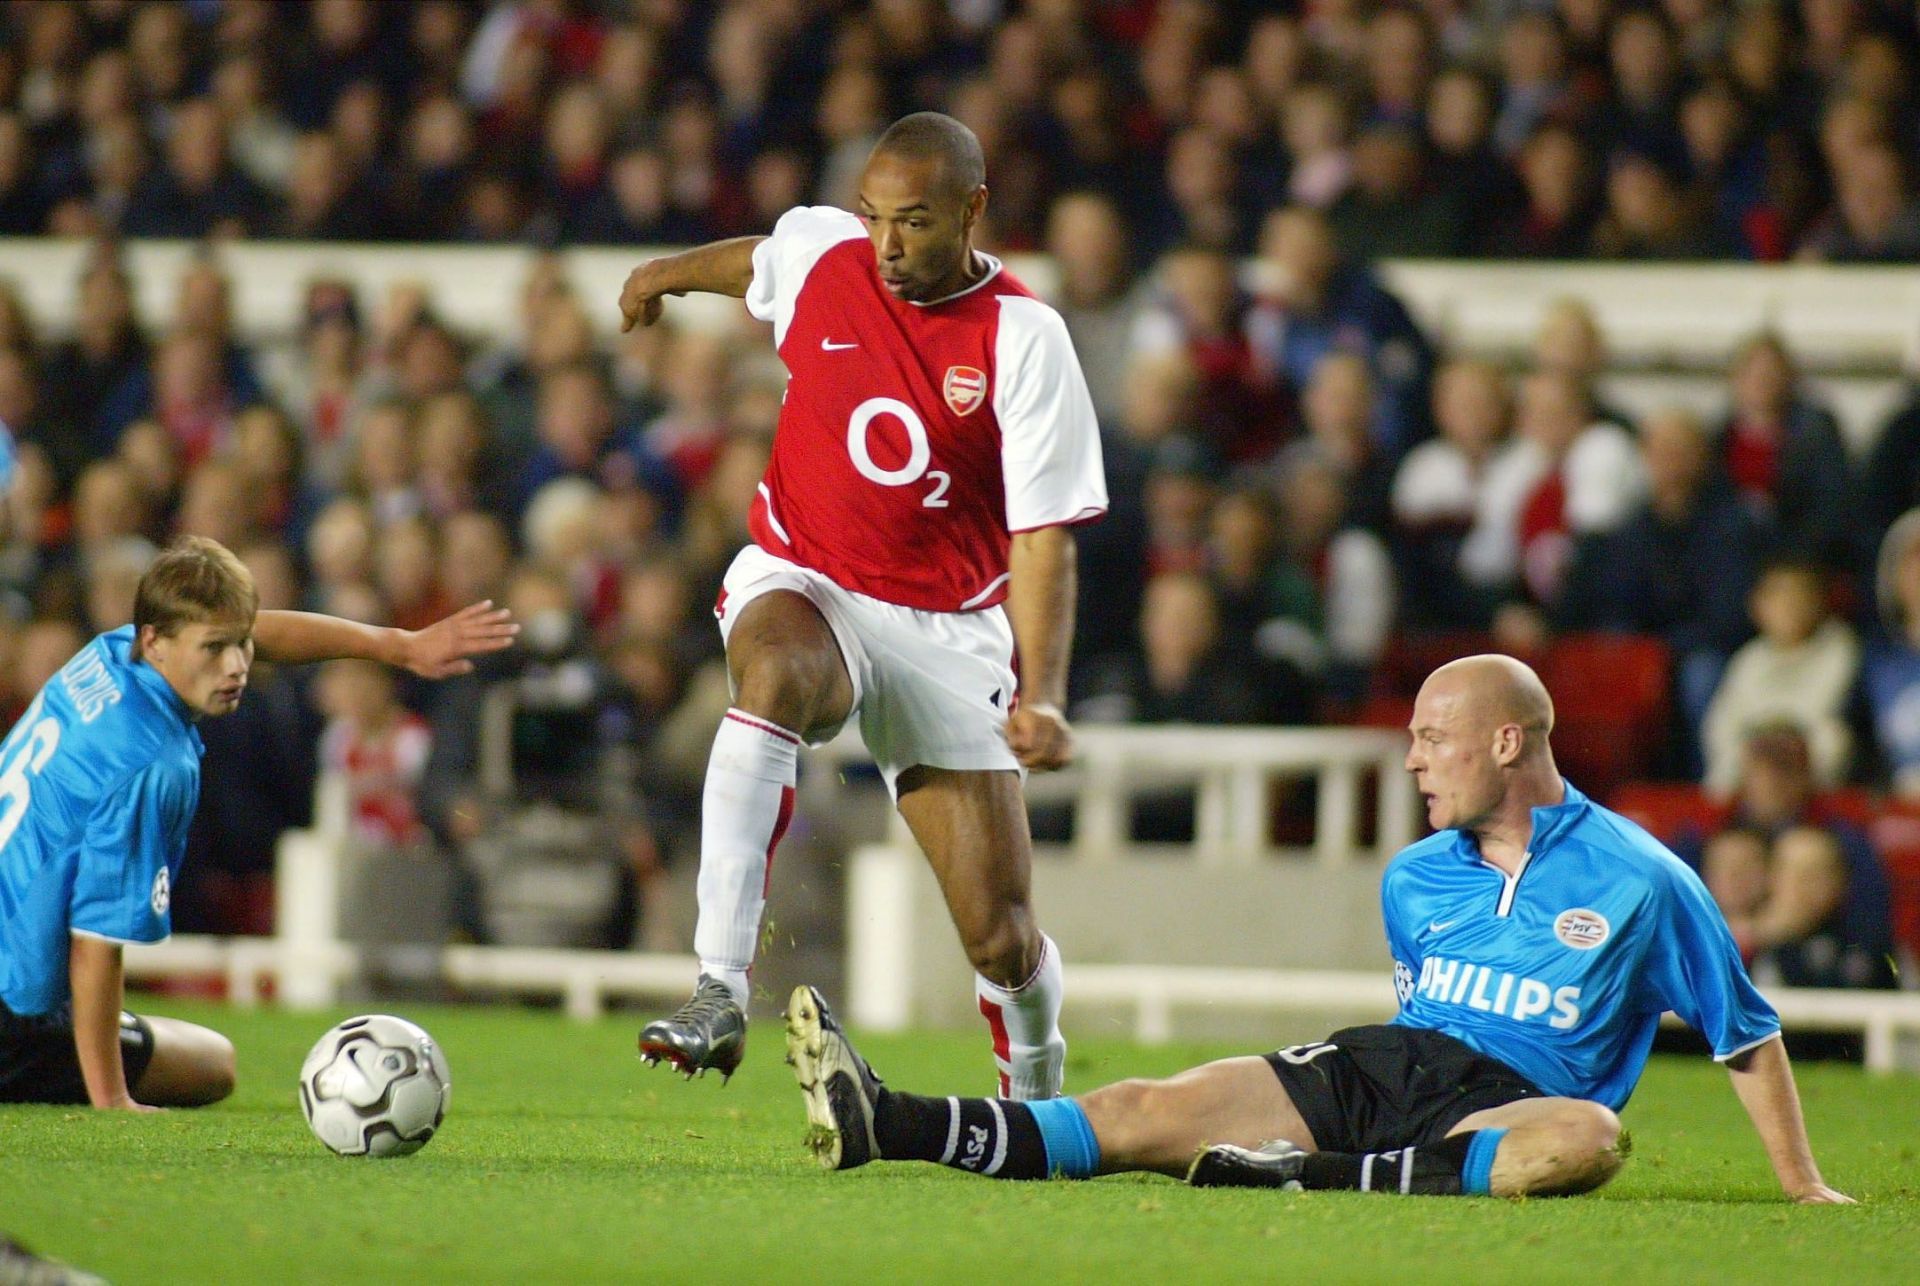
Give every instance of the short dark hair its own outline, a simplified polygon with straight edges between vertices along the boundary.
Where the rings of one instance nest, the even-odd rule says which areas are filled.
[[[875,146],[874,151],[917,160],[938,160],[944,163],[947,174],[962,194],[970,194],[986,183],[984,155],[979,140],[972,130],[954,118],[938,112],[924,111],[904,116],[889,127]]]

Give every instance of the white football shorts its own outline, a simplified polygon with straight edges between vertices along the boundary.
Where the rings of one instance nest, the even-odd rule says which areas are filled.
[[[962,770],[1022,770],[1003,737],[1004,724],[1017,690],[1012,629],[1001,606],[965,613],[923,611],[889,603],[843,588],[822,574],[780,558],[750,543],[737,554],[723,579],[723,594],[715,609],[723,641],[747,604],[771,590],[789,590],[803,595],[821,612],[837,641],[854,689],[850,718],[857,718],[862,737],[893,794],[899,774],[916,765]],[[822,745],[838,734],[843,724],[809,730],[809,744]]]

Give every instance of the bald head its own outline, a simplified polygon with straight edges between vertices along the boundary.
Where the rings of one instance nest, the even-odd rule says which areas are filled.
[[[1423,686],[1455,695],[1465,708],[1491,725],[1516,724],[1529,733],[1538,733],[1543,739],[1553,730],[1554,714],[1551,698],[1534,669],[1513,657],[1497,654],[1483,654],[1455,660],[1436,669]]]
[[[885,155],[911,161],[937,162],[951,192],[965,197],[985,184],[985,165],[981,145],[973,131],[956,119],[938,112],[919,112],[903,117],[887,129],[874,148],[872,157]]]
[[[1414,705],[1406,764],[1426,802],[1428,821],[1435,829],[1455,828],[1476,832],[1483,840],[1510,830],[1522,841],[1531,827],[1530,808],[1560,802],[1563,789],[1548,741],[1554,717],[1550,696],[1534,671],[1514,658],[1482,654],[1455,661],[1436,669],[1422,686]]]

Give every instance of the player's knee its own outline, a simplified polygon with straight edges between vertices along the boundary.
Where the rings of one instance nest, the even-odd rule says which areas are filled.
[[[1040,962],[1040,936],[1024,906],[1005,910],[962,928],[963,945],[972,966],[981,976],[998,986],[1010,989],[1017,988],[1029,979]]]
[[[1082,1097],[1080,1101],[1099,1138],[1103,1156],[1138,1161],[1145,1158],[1158,1117],[1156,1106],[1164,1083],[1141,1078],[1133,1078],[1112,1083]]]
[[[1560,1136],[1557,1144],[1558,1170],[1547,1186],[1550,1191],[1568,1194],[1590,1191],[1604,1185],[1620,1171],[1625,1155],[1621,1146],[1622,1128],[1618,1116],[1604,1105],[1589,1101],[1569,1103],[1558,1124]]]
[[[805,733],[818,720],[817,713],[833,681],[836,658],[808,648],[757,648],[739,664],[735,677],[738,707],[797,733]]]
[[[221,1101],[232,1095],[237,1083],[237,1060],[234,1048],[229,1040],[219,1033],[206,1031],[195,1051],[193,1084],[191,1095],[194,1105],[207,1105]]]

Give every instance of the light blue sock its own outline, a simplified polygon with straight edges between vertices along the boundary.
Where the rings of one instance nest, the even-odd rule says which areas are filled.
[[[1050,1175],[1076,1179],[1091,1177],[1097,1172],[1100,1158],[1098,1142],[1090,1122],[1077,1100],[1063,1097],[1024,1102],[1038,1126],[1047,1158],[1047,1170]]]
[[[1481,1129],[1474,1133],[1469,1145],[1461,1176],[1463,1195],[1486,1195],[1490,1193],[1491,1173],[1499,1144],[1508,1131],[1501,1129]]]

